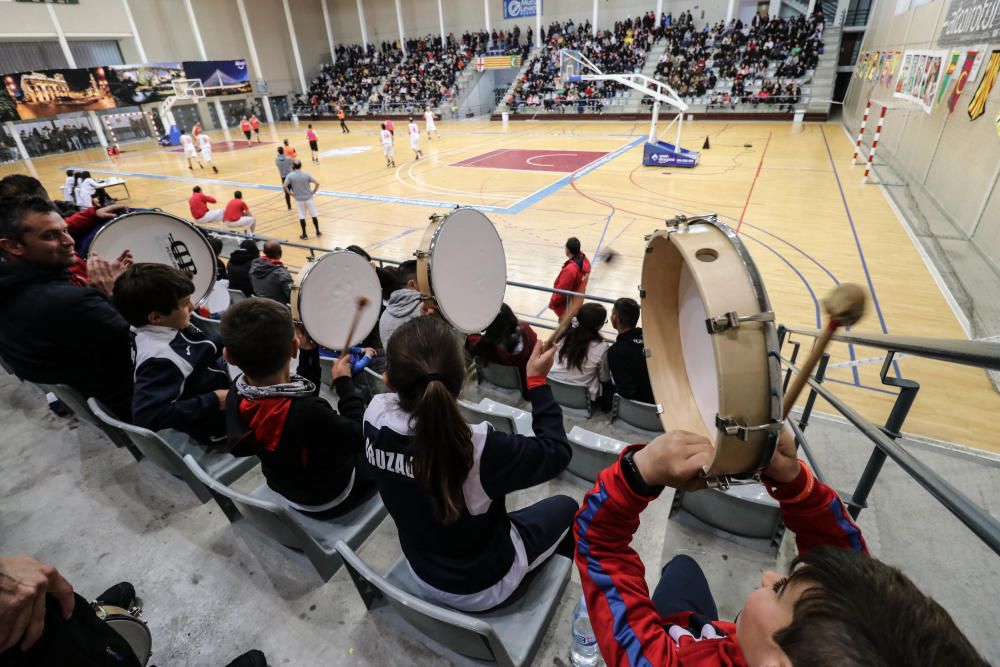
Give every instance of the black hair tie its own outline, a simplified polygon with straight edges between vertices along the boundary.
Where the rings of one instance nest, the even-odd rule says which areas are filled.
[[[425,386],[433,381],[439,381],[443,383],[445,379],[444,375],[437,373],[429,373],[424,375],[422,379]]]

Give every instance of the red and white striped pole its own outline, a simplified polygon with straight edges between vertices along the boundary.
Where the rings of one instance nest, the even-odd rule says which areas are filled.
[[[856,164],[863,138],[871,106],[871,98],[867,102],[862,122],[856,143],[855,151],[852,160],[852,164]]]
[[[887,108],[884,104],[883,106],[882,106],[871,149],[868,155],[868,158],[863,178],[866,181],[870,173],[876,151],[877,146],[882,129]]]

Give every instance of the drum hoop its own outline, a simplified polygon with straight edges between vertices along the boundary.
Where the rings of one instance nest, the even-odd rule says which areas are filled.
[[[502,241],[495,227],[486,215],[474,207],[466,206],[461,206],[456,208],[441,219],[437,221],[429,243],[427,247],[423,252],[426,259],[428,288],[434,301],[440,310],[442,315],[450,322],[446,309],[442,306],[434,288],[433,267],[434,269],[433,253],[438,241],[439,237],[448,221],[456,214],[464,210],[471,210],[476,212],[483,216],[489,224],[490,229],[493,231],[502,248]]]
[[[146,210],[142,211],[133,211],[116,217],[102,226],[94,235],[90,244],[90,248],[94,245],[105,231],[115,223],[126,218],[142,215],[150,215],[169,218],[184,224],[196,232],[197,236],[208,249],[212,256],[216,257],[215,252],[202,230],[186,220],[172,214],[161,211],[153,211]],[[211,280],[207,292],[194,305],[197,307],[203,304],[208,298],[214,289],[217,278],[217,267],[212,265],[210,273]]]
[[[762,313],[771,312],[771,306],[762,277],[746,246],[732,228],[719,220],[715,213],[686,220],[687,225],[702,223],[714,226],[726,236],[734,246],[746,272]],[[774,423],[780,423],[782,419],[782,384],[780,364],[780,349],[778,343],[776,327],[772,321],[761,322],[768,356],[768,365],[771,390],[771,418]],[[764,467],[770,460],[777,445],[779,433],[770,431],[758,468]],[[738,478],[740,475],[730,475]]]

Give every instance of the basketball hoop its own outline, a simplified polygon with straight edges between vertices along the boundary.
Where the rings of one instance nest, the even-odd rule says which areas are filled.
[[[580,82],[582,73],[582,55],[579,50],[569,49],[561,49],[558,53],[559,78],[564,82]]]
[[[174,90],[174,96],[178,99],[189,99],[200,100],[206,97],[203,82],[198,79],[174,79],[170,82]]]

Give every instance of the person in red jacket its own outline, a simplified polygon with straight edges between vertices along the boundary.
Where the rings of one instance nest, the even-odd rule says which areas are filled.
[[[603,471],[575,517],[576,558],[589,615],[602,655],[608,665],[767,667],[860,667],[864,665],[987,665],[941,606],[923,593],[900,571],[869,556],[865,540],[839,497],[797,459],[795,439],[787,427],[779,439],[778,450],[761,478],[771,496],[780,502],[784,524],[795,533],[799,554],[786,576],[767,571],[733,623],[721,622],[705,576],[692,558],[680,554],[667,563],[652,597],[648,593],[642,561],[629,546],[643,509],[667,486],[691,492],[705,486],[699,474],[712,460],[713,445],[707,438],[684,431],[670,431],[646,445],[629,446],[617,462]]]
[[[192,195],[189,199],[189,208],[193,219],[196,223],[219,222],[223,221],[224,209],[209,210],[208,203],[217,203],[217,200],[212,196],[204,194],[200,186],[193,186]]]
[[[564,263],[558,276],[554,283],[553,287],[557,289],[579,292],[584,292],[591,269],[591,265],[585,254],[581,252],[580,240],[575,237],[571,237],[566,241],[565,251],[568,258]],[[569,305],[569,298],[563,294],[553,293],[550,299],[549,308],[562,320]]]

